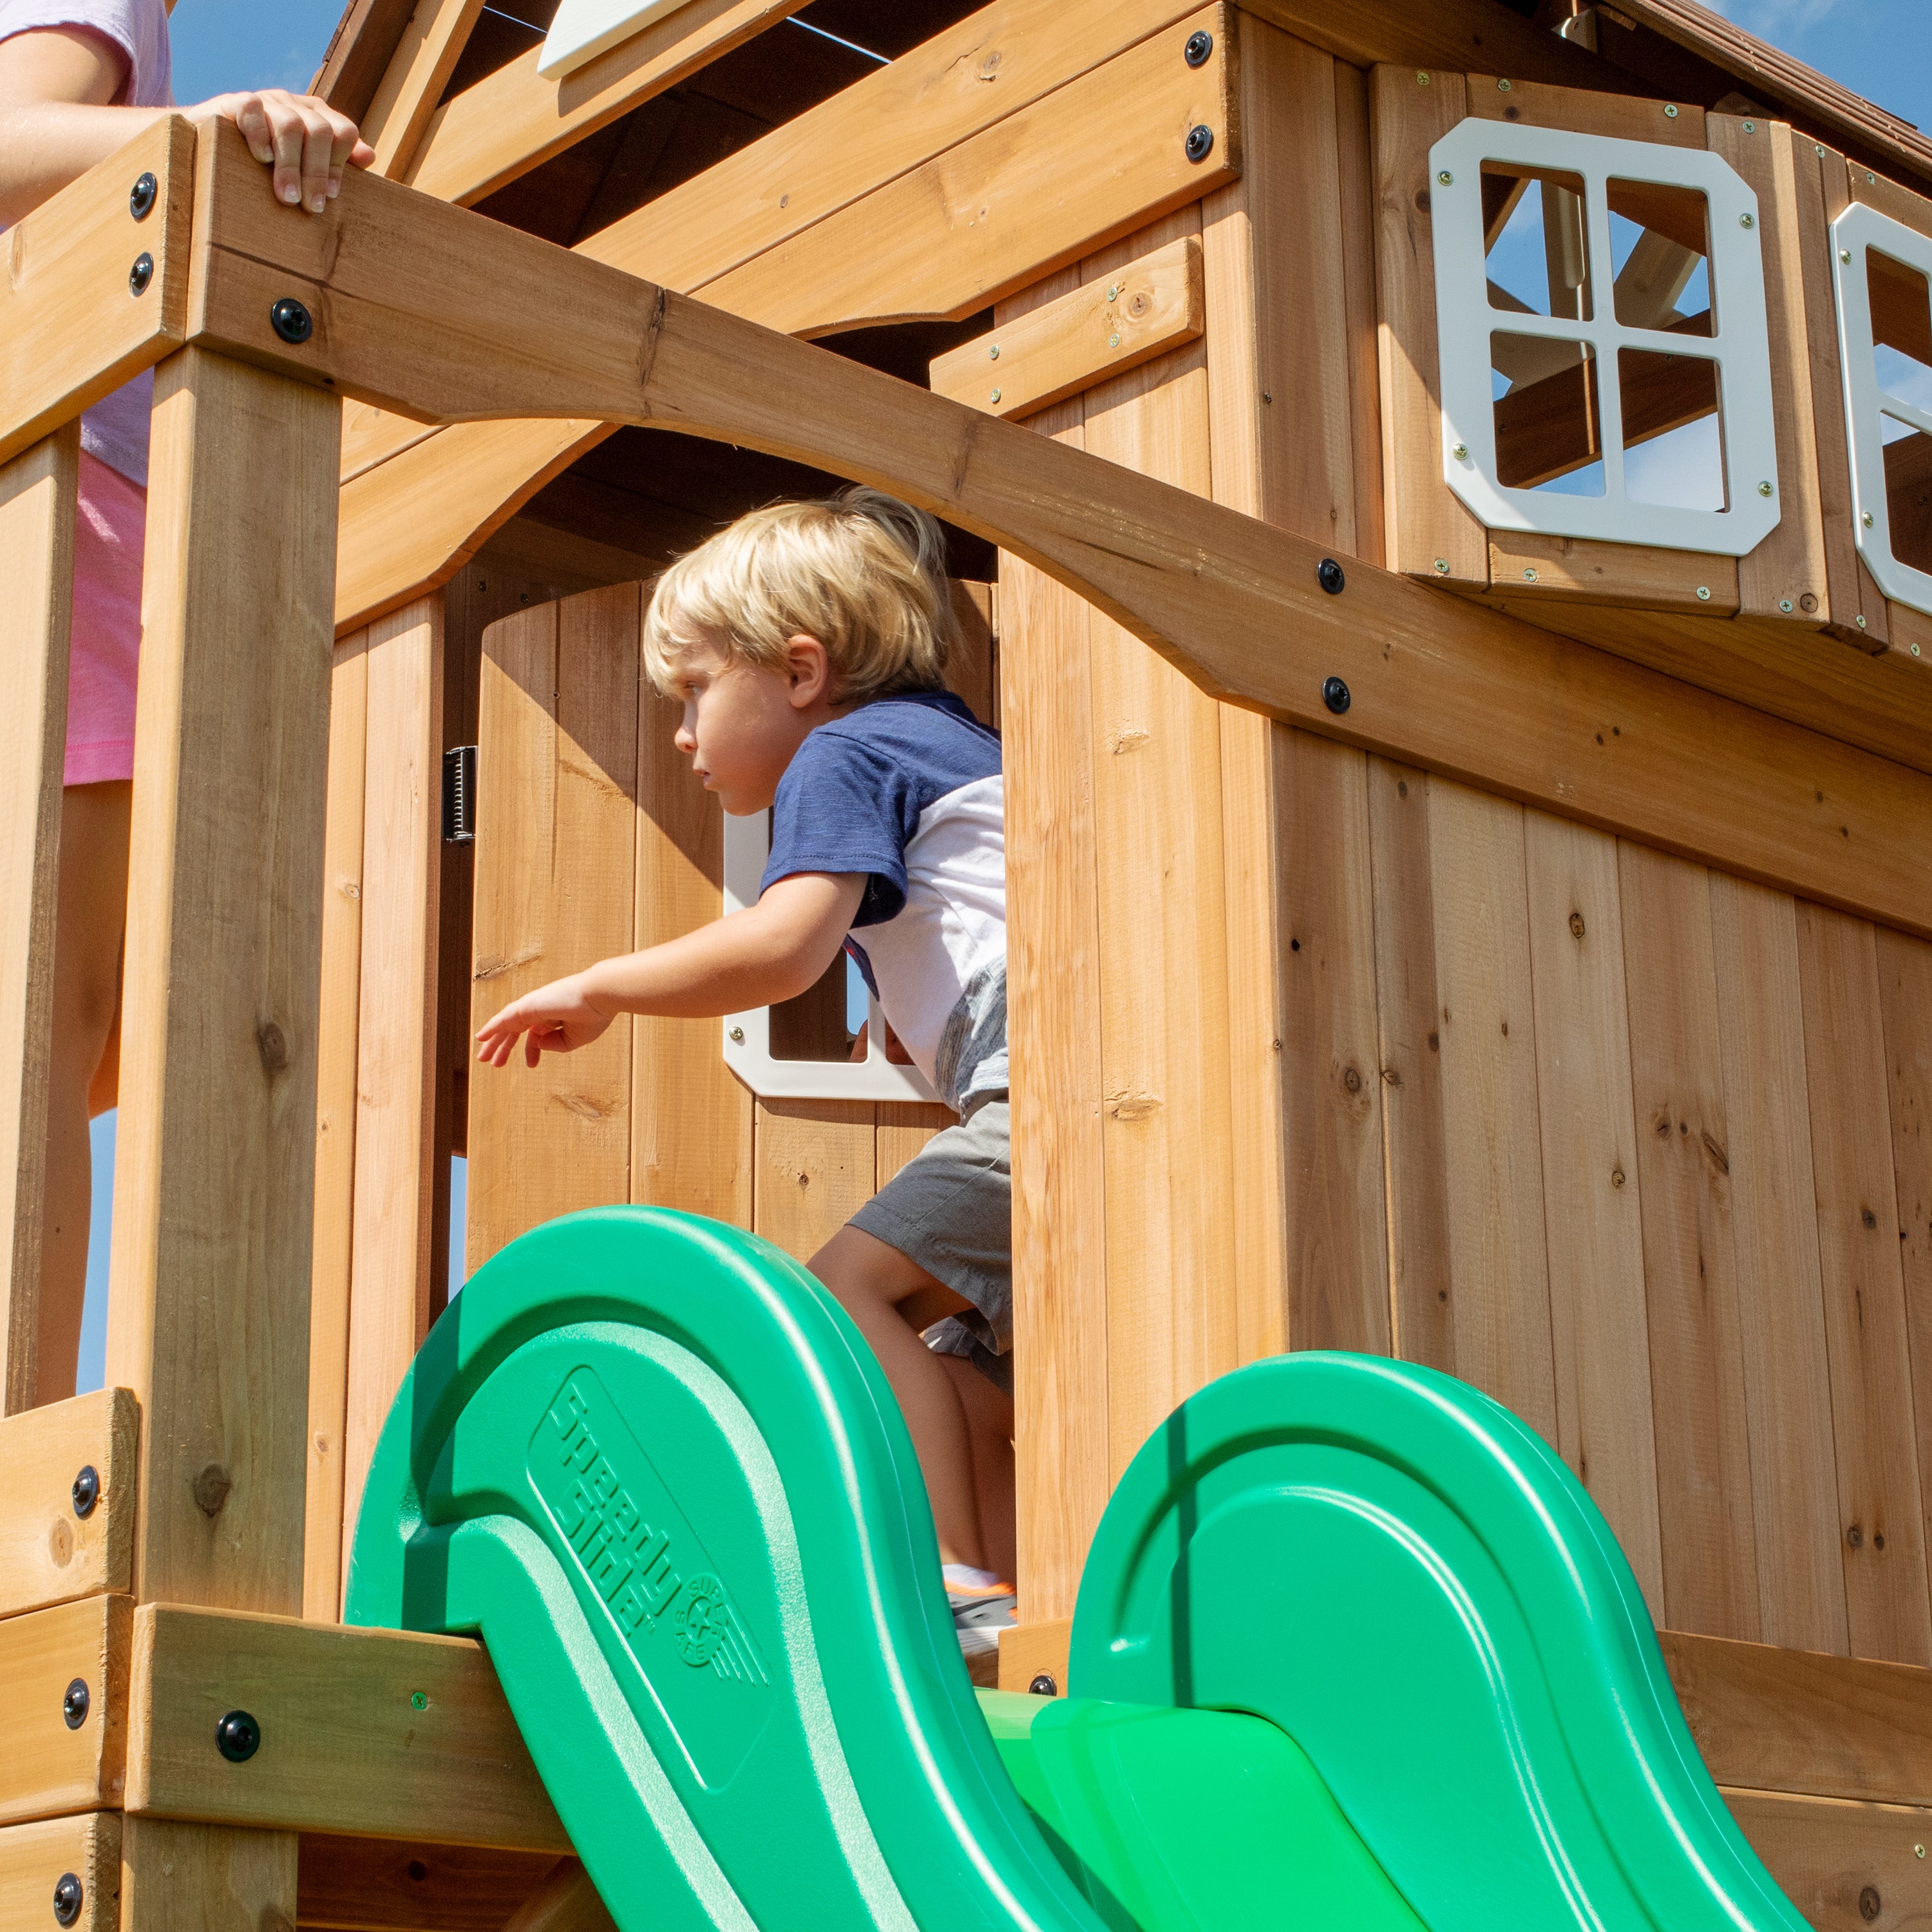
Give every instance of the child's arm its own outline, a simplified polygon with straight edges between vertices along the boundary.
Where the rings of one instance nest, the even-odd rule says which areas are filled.
[[[506,1066],[520,1035],[528,1066],[536,1066],[544,1051],[568,1052],[598,1038],[620,1012],[646,1013],[669,1017],[712,1017],[791,999],[814,986],[836,958],[860,904],[867,875],[803,873],[774,882],[754,904],[658,946],[602,962],[518,999],[494,1016],[476,1034],[478,1060],[497,1066]]]
[[[320,212],[338,189],[345,165],[367,166],[375,158],[352,122],[318,99],[275,89],[226,94],[176,110],[110,106],[126,84],[127,56],[112,41],[83,28],[30,28],[0,40],[0,225],[14,223],[167,112],[178,112],[197,124],[224,117],[236,122],[257,160],[274,168],[274,189],[279,200]]]

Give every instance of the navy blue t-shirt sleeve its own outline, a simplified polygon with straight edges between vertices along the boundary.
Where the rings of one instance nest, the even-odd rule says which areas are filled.
[[[903,852],[917,829],[920,811],[916,778],[902,761],[834,727],[820,727],[800,746],[777,789],[772,809],[770,852],[760,889],[802,872],[869,874],[854,926],[874,925],[896,916],[904,903],[908,881]]]

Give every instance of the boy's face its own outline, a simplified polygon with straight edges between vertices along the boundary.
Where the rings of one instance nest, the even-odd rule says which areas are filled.
[[[794,652],[794,664],[782,671],[730,658],[723,649],[709,642],[686,646],[675,659],[676,688],[684,710],[674,740],[707,789],[718,795],[727,813],[742,816],[768,808],[799,745],[828,712],[821,701],[825,680],[824,649],[810,640],[798,640],[812,647],[807,652]]]

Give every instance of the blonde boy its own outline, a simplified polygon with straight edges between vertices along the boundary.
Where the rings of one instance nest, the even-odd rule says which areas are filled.
[[[781,504],[752,512],[674,565],[659,582],[645,628],[645,663],[653,683],[684,705],[675,742],[728,814],[772,811],[771,854],[758,903],[670,943],[597,964],[512,1003],[478,1033],[478,1059],[502,1067],[521,1036],[528,1064],[598,1037],[620,1012],[705,1018],[785,1000],[814,986],[844,947],[856,958],[898,1039],[961,1120],[934,1138],[809,1264],[868,1338],[899,1400],[926,1479],[960,1642],[969,1655],[990,1651],[1012,1617],[1012,1588],[989,1570],[961,1378],[941,1358],[966,1358],[1009,1390],[1011,1313],[1003,801],[1000,742],[940,685],[948,650],[956,641],[938,526],[928,517],[878,492],[856,489],[830,501]]]

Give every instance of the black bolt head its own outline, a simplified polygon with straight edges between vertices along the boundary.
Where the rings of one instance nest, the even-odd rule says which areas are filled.
[[[129,286],[131,295],[137,298],[143,295],[152,282],[154,266],[152,254],[144,252],[136,259],[130,268],[129,277]]]
[[[72,1927],[79,1918],[84,1899],[83,1887],[77,1875],[71,1872],[64,1874],[57,1881],[53,1894],[53,1910],[58,1924],[63,1928]]]
[[[1330,676],[1324,681],[1322,694],[1324,705],[1332,713],[1339,716],[1348,711],[1352,702],[1352,695],[1346,682],[1339,676]]]
[[[83,1520],[91,1515],[98,1501],[100,1490],[100,1483],[98,1470],[92,1465],[84,1466],[74,1478],[71,1488],[73,1508],[76,1516]]]
[[[246,1711],[236,1710],[225,1714],[218,1722],[215,1735],[218,1748],[224,1759],[239,1764],[253,1757],[260,1745],[261,1732],[256,1720]]]
[[[1203,66],[1212,55],[1214,44],[1212,34],[1203,29],[1191,34],[1184,46],[1184,57],[1187,64],[1193,69]]]
[[[1204,160],[1212,151],[1214,142],[1214,130],[1204,124],[1197,124],[1190,128],[1186,137],[1185,152],[1189,161],[1198,164]]]
[[[313,333],[313,320],[304,304],[291,297],[278,299],[270,308],[270,322],[276,334],[286,343],[298,346],[310,340]]]
[[[90,1695],[88,1686],[83,1679],[77,1678],[70,1682],[64,1695],[62,1708],[64,1721],[70,1730],[79,1730],[85,1722],[90,1707]]]
[[[146,219],[154,207],[158,195],[158,182],[152,172],[144,172],[133,185],[130,196],[130,210],[132,218],[137,222]]]
[[[1028,1687],[1030,1694],[1049,1697],[1058,1696],[1058,1688],[1056,1680],[1050,1673],[1042,1672],[1034,1677]]]
[[[1332,558],[1324,558],[1318,563],[1317,572],[1318,581],[1324,591],[1331,595],[1338,595],[1345,589],[1346,579],[1342,568]]]

